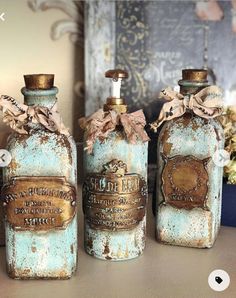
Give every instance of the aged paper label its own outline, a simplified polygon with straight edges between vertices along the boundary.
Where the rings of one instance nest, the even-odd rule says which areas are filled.
[[[128,230],[132,229],[138,225],[145,215],[147,195],[147,188],[145,180],[139,174],[125,174],[117,168],[116,172],[111,172],[107,171],[101,174],[95,173],[87,175],[83,188],[83,206],[87,222],[89,223],[90,227],[95,229],[115,231],[120,230]],[[120,162],[115,160],[110,163]]]
[[[64,229],[72,219],[74,217],[76,210],[76,192],[75,187],[68,183],[66,181],[64,177],[26,177],[15,177],[10,180],[9,184],[4,185],[2,192],[6,219],[15,230],[25,230],[46,231],[54,229]]]
[[[195,207],[199,207],[206,208],[206,203],[208,191],[208,176],[207,165],[210,159],[208,158],[201,160],[192,156],[182,156],[178,155],[171,158],[165,158],[165,165],[162,174],[162,191],[164,196],[165,202],[178,208],[191,209]]]

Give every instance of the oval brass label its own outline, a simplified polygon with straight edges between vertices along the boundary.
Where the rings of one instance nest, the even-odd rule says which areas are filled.
[[[144,217],[146,212],[147,188],[146,181],[138,174],[125,174],[126,165],[121,161],[113,160],[104,166],[105,171],[102,174],[94,173],[87,175],[86,179],[83,186],[83,207],[86,219],[91,228],[95,229],[112,231],[125,230],[129,230],[135,228]]]
[[[164,196],[165,202],[178,208],[190,209],[195,207],[199,207],[206,208],[206,203],[208,191],[208,182],[209,178],[208,176],[207,165],[210,159],[208,158],[201,160],[195,157],[191,156],[182,156],[178,155],[167,159],[164,155],[165,165],[162,174],[162,191]]]
[[[76,191],[75,187],[68,183],[66,181],[64,177],[32,177],[23,176],[19,177],[13,177],[8,184],[3,185],[2,194],[4,202],[4,207],[6,219],[15,230],[23,230],[46,231],[54,229],[65,229],[76,213]]]

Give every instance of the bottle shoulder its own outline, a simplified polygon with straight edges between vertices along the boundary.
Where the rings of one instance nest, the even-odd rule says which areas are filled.
[[[116,131],[109,132],[107,136],[104,140],[100,140],[97,138],[94,144],[94,147],[106,147],[110,148],[123,146],[125,148],[134,147],[132,146],[139,147],[146,147],[148,146],[148,142],[144,142],[141,140],[136,140],[136,142],[134,143],[128,141],[125,133],[124,130],[114,130]]]
[[[171,120],[166,122],[165,123],[162,128],[160,132],[160,135],[164,134],[167,131],[171,133],[172,132],[177,131],[181,131],[184,133],[193,133],[199,131],[197,132],[203,131],[201,132],[208,133],[216,130],[220,133],[218,134],[223,134],[223,128],[219,120],[215,118],[207,119],[200,117],[196,115],[188,114],[186,114],[182,116]],[[223,136],[218,136],[221,137]]]
[[[13,133],[9,135],[7,142],[7,147],[10,148],[17,146],[18,147],[22,147],[26,148],[35,144],[40,145],[48,145],[52,144],[57,145],[61,147],[75,147],[75,142],[72,136],[68,136],[61,134],[43,130],[38,130],[31,132],[28,134],[23,134]]]
[[[86,150],[84,153],[84,167],[86,173],[92,173],[96,172],[100,173],[104,168],[104,166],[114,160],[118,160],[123,162],[127,165],[128,173],[138,173],[145,177],[146,177],[147,173],[148,143],[140,141],[134,144],[127,141],[125,135],[121,132],[114,131],[110,133],[106,139],[102,141],[97,139],[93,146],[93,151],[89,154]]]
[[[210,155],[214,153],[216,149],[222,148],[223,150],[224,144],[224,131],[222,126],[218,119],[205,119],[193,114],[185,114],[185,115],[171,120],[165,123],[162,128],[160,132],[159,139],[159,147],[162,152],[167,155],[177,154],[181,154],[183,152],[191,154],[197,154]]]
[[[12,160],[8,167],[5,168],[5,179],[14,176],[30,175],[35,176],[65,176],[70,182],[74,183],[76,180],[77,153],[75,144],[72,138],[61,134],[53,133],[46,131],[38,131],[27,135],[20,135],[16,133],[10,135],[7,144],[7,149],[10,153],[12,157]]]
[[[71,164],[75,163],[77,157],[76,148],[76,144],[71,136],[68,137],[62,134],[55,133],[47,131],[39,130],[26,135],[15,133],[11,134],[8,139],[6,148],[12,155],[16,159],[22,160],[22,159],[26,160],[30,159],[31,160],[51,160],[55,159],[55,163],[58,159],[62,160],[67,161]]]

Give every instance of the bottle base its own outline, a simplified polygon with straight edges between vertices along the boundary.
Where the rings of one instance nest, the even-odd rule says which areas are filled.
[[[120,257],[122,258],[116,257],[112,257],[108,255],[104,256],[105,255],[98,255],[93,252],[87,251],[85,247],[85,252],[90,256],[103,261],[121,262],[126,261],[133,260],[141,256],[142,256],[143,252],[143,251],[136,255],[135,255],[128,257]]]
[[[215,241],[212,243],[201,243],[201,240],[197,240],[197,241],[192,243],[188,242],[180,242],[174,241],[170,242],[161,240],[157,237],[156,238],[157,242],[164,245],[168,245],[184,247],[193,248],[205,249],[209,249],[213,247],[215,242]]]
[[[57,272],[39,273],[31,272],[31,270],[29,269],[15,269],[11,268],[13,269],[8,269],[7,272],[9,277],[16,280],[67,280],[73,277],[73,275],[75,275],[77,269],[69,273],[64,270],[58,270]]]
[[[161,204],[158,209],[156,221],[156,238],[159,242],[167,244],[187,247],[198,248],[210,248],[213,246],[218,234],[220,224],[220,220],[219,216],[214,216],[212,211],[199,208],[194,208],[190,210],[184,209],[178,209],[169,205]]]

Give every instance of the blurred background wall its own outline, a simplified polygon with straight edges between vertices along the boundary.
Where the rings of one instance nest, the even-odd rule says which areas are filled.
[[[236,62],[236,0],[222,1],[218,0],[200,1],[187,0],[125,1],[91,1],[87,0],[85,6],[85,75],[86,113],[90,114],[102,106],[109,92],[110,83],[104,79],[104,72],[108,69],[113,67],[124,69],[129,72],[129,78],[122,83],[121,95],[128,104],[130,112],[142,108],[149,123],[157,118],[163,102],[159,97],[160,92],[165,86],[177,87],[178,81],[182,77],[181,71],[185,68],[204,68],[208,70],[208,76],[210,83],[217,84],[225,90],[224,97],[226,105],[236,105],[236,73],[234,69]],[[154,179],[156,171],[157,134],[152,133],[147,125],[148,132],[151,138],[149,145],[149,190],[154,184]]]
[[[23,75],[37,73],[51,73],[55,74],[55,86],[59,87],[58,100],[58,105],[65,124],[70,130],[78,144],[78,169],[80,182],[82,178],[82,143],[82,134],[78,126],[78,118],[84,114],[83,82],[84,78],[83,39],[83,1],[76,2],[63,0],[56,1],[52,0],[20,0],[0,0],[0,95],[5,94],[9,95],[22,102],[23,98],[21,93],[21,89],[24,85]],[[2,115],[0,112],[0,149],[5,147],[7,137],[11,130],[2,122]],[[0,206],[0,245],[4,245],[4,234],[2,209]],[[1,180],[1,167],[0,170],[0,188],[2,183]]]
[[[24,85],[23,75],[37,73],[51,73],[55,74],[55,85],[59,88],[58,101],[59,108],[66,126],[70,128],[78,142],[79,138],[77,120],[83,113],[83,97],[82,93],[83,85],[83,42],[81,41],[82,27],[81,1],[77,1],[76,4],[71,1],[54,1],[0,0],[0,16],[3,12],[5,21],[0,20],[0,94],[7,94],[21,101],[23,98],[20,90]],[[0,120],[0,131],[1,133],[0,142],[8,129]]]
[[[58,105],[65,124],[70,130],[78,144],[78,163],[79,179],[82,180],[82,145],[79,145],[82,139],[82,134],[79,129],[78,124],[78,118],[84,114],[83,80],[84,74],[83,43],[83,1],[76,2],[63,0],[59,1],[43,0],[0,0],[0,95],[5,94],[9,95],[22,102],[23,98],[21,93],[21,89],[24,85],[23,75],[37,73],[51,73],[55,74],[55,86],[59,87],[58,101]],[[0,112],[0,148],[4,148],[10,130],[2,121],[2,115]],[[2,220],[0,220],[0,245],[4,245],[4,230]],[[2,208],[0,208],[0,219],[3,218],[2,213]],[[1,169],[0,167],[0,188],[1,186]]]

